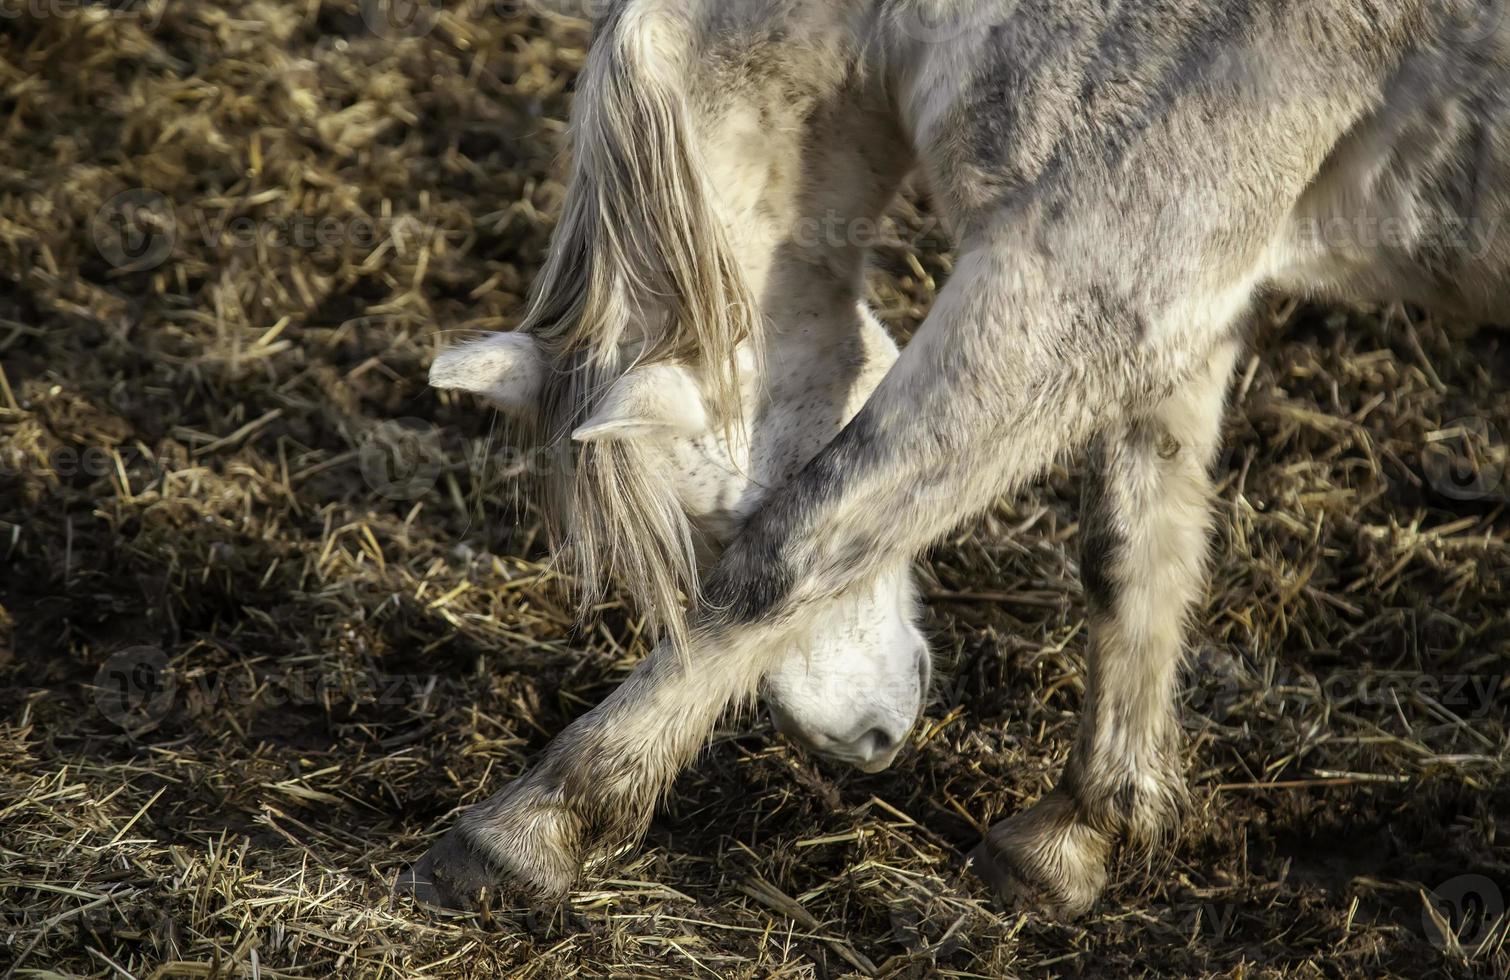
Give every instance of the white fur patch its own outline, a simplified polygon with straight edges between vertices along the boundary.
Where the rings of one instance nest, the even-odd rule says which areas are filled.
[[[438,356],[430,371],[429,382],[432,387],[444,390],[459,390],[482,396],[510,413],[520,414],[535,411],[542,389],[545,375],[545,365],[534,337],[519,333],[500,333],[479,341],[446,350]]]
[[[631,370],[615,383],[593,416],[572,434],[573,441],[586,442],[656,435],[697,436],[708,430],[708,420],[701,392],[691,373],[680,365],[661,363]]]

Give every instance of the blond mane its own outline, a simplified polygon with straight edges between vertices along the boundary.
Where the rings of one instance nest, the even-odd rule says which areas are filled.
[[[755,337],[758,314],[724,229],[712,209],[689,106],[681,92],[688,86],[692,26],[662,3],[618,6],[600,26],[575,97],[571,133],[574,154],[563,212],[522,329],[537,337],[550,364],[536,436],[548,445],[560,443],[594,411],[608,387],[632,366],[678,358],[699,364],[708,382],[712,413],[725,420],[737,417],[736,351],[741,341]],[[593,443],[556,456],[573,464],[553,467],[541,499],[559,556],[580,587],[580,609],[584,612],[601,602],[611,582],[630,595],[652,624],[680,645],[686,640],[685,599],[698,593],[694,533],[666,478],[632,441]]]

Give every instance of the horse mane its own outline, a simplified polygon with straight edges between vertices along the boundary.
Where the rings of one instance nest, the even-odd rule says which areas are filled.
[[[573,155],[563,212],[521,329],[536,336],[549,365],[535,436],[548,445],[565,448],[570,433],[592,413],[612,383],[633,366],[675,359],[697,363],[705,376],[712,415],[725,421],[737,418],[736,350],[743,340],[757,338],[757,311],[723,227],[712,208],[685,90],[692,59],[692,26],[660,0],[620,4],[600,24],[579,84],[570,126]],[[633,441],[609,440],[557,452],[544,485],[541,503],[557,554],[578,588],[581,614],[601,602],[611,582],[630,595],[653,628],[660,628],[679,647],[688,639],[683,598],[698,595],[695,534],[665,473],[650,464],[644,449]]]

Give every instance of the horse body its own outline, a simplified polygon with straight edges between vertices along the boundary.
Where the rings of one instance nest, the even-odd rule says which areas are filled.
[[[1447,30],[1448,43],[1413,51],[1379,90],[1379,105],[1365,116],[1334,149],[1290,217],[1287,258],[1270,272],[1275,285],[1286,290],[1360,301],[1405,301],[1451,315],[1486,321],[1501,319],[1510,301],[1510,60],[1505,41],[1510,12],[1500,8],[1486,26]]]
[[[567,890],[585,859],[635,841],[660,795],[727,705],[774,677],[786,704],[817,704],[831,679],[818,661],[843,661],[847,682],[874,694],[865,710],[905,703],[919,680],[906,629],[881,630],[847,653],[836,604],[868,616],[912,606],[907,561],[941,534],[1074,450],[1090,451],[1082,524],[1082,569],[1089,609],[1087,696],[1076,745],[1057,788],[994,829],[974,856],[984,876],[1047,907],[1076,913],[1096,899],[1119,840],[1152,847],[1175,827],[1185,794],[1174,705],[1185,623],[1203,587],[1212,463],[1229,379],[1255,293],[1270,286],[1373,300],[1403,298],[1487,318],[1510,304],[1510,24],[1461,18],[1448,0],[1358,4],[1136,0],[1115,4],[1053,0],[833,0],[827,3],[621,0],[602,22],[577,103],[578,162],[552,268],[526,328],[547,371],[540,395],[556,432],[577,429],[634,374],[681,358],[697,366],[693,418],[716,420],[706,433],[683,427],[675,466],[692,469],[720,426],[746,427],[753,447],[720,473],[757,463],[768,479],[674,492],[677,514],[651,529],[634,512],[644,497],[609,506],[617,466],[646,467],[645,447],[632,439],[584,448],[576,487],[559,490],[604,542],[670,626],[669,637],[617,693],[561,734],[535,769],[465,816],[410,876],[420,895],[453,904],[502,877],[549,895]],[[959,242],[955,272],[920,332],[882,379],[864,356],[836,386],[804,366],[873,329],[859,302],[865,245],[857,223],[875,220],[914,167]],[[697,523],[717,545],[710,573],[665,568]],[[702,597],[683,628],[666,582]],[[639,122],[638,147],[608,119]],[[792,669],[794,644],[820,669]]]

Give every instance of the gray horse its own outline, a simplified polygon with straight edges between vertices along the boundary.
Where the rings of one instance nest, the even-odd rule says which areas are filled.
[[[922,548],[1069,453],[1089,452],[1081,558],[1090,619],[1084,718],[1060,783],[1029,808],[992,828],[973,860],[1004,891],[1049,910],[1076,914],[1094,903],[1120,841],[1151,850],[1176,826],[1185,798],[1175,703],[1186,622],[1204,586],[1213,465],[1227,389],[1254,297],[1266,288],[1358,300],[1404,300],[1470,318],[1492,319],[1510,303],[1510,27],[1491,0],[614,0],[603,4],[572,116],[574,166],[561,224],[522,331],[447,353],[435,364],[434,384],[483,394],[576,459],[542,497],[589,593],[616,581],[654,617],[665,638],[618,691],[559,735],[533,769],[463,817],[401,882],[424,900],[465,907],[483,887],[507,882],[546,899],[569,891],[585,863],[635,844],[664,792],[728,707],[763,690],[779,723],[814,749],[871,769],[888,765],[916,716],[929,678],[908,563]],[[900,358],[860,302],[867,236],[909,174],[925,185],[959,247],[955,271],[926,322]]]

